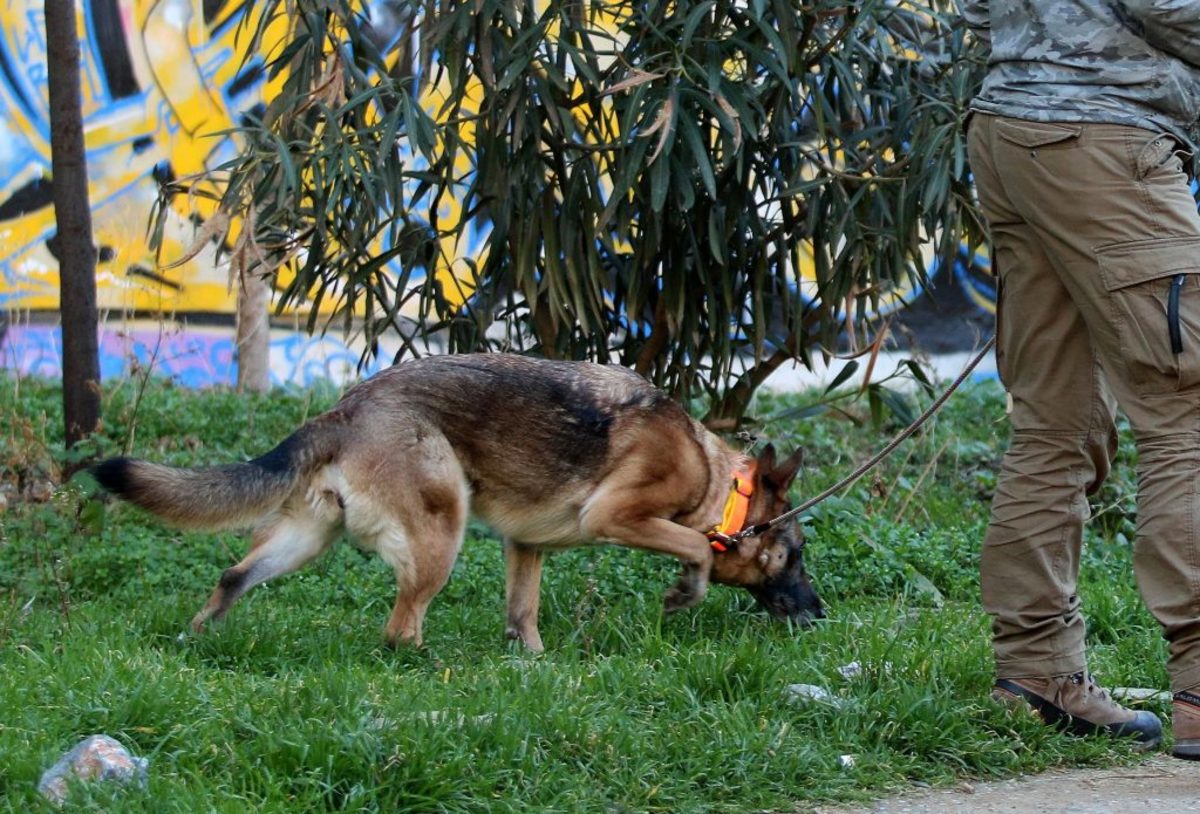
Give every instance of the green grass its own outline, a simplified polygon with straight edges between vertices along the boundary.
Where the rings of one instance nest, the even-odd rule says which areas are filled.
[[[978,608],[977,555],[1005,429],[998,386],[976,385],[955,396],[939,419],[857,487],[815,509],[807,521],[809,566],[831,613],[828,621],[804,632],[764,618],[745,593],[716,586],[697,610],[664,617],[661,594],[674,578],[672,562],[616,548],[565,552],[548,560],[543,587],[544,655],[528,655],[503,638],[503,565],[499,543],[474,527],[450,582],[429,611],[423,649],[391,651],[380,643],[394,588],[388,569],[347,545],[302,572],[254,591],[210,634],[186,634],[188,620],[245,545],[239,535],[180,533],[123,504],[101,505],[68,488],[41,504],[18,498],[61,466],[59,391],[49,384],[0,378],[0,482],[10,501],[0,520],[0,811],[50,811],[34,788],[42,771],[78,740],[97,731],[113,735],[152,762],[147,788],[80,787],[72,811],[750,812],[803,810],[824,801],[874,798],[919,781],[935,785],[1070,765],[1105,765],[1132,759],[1128,747],[1061,736],[987,701],[991,672],[987,619]],[[106,392],[102,455],[124,451],[177,463],[211,463],[260,453],[337,397],[333,392],[277,392],[259,399],[151,384],[143,398],[130,382]],[[1120,467],[1097,500],[1106,510],[1090,527],[1083,579],[1093,669],[1110,685],[1166,687],[1159,630],[1139,603],[1130,570],[1132,476],[1126,437]],[[762,435],[809,450],[797,497],[811,495],[852,469],[891,433],[833,418],[772,420],[805,399],[765,396],[756,407]],[[820,684],[838,703],[788,700],[793,683]],[[846,681],[836,668],[855,660],[862,675]],[[844,754],[856,755],[853,768],[838,766]]]

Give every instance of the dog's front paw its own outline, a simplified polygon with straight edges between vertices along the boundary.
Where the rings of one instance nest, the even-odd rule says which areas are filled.
[[[689,587],[684,587],[680,585],[676,585],[669,589],[664,596],[664,609],[666,613],[673,613],[683,609],[692,607],[698,603],[698,598],[693,590]]]
[[[685,566],[677,583],[664,594],[664,611],[670,613],[696,606],[703,598],[707,586],[705,580],[701,579],[699,568]]]

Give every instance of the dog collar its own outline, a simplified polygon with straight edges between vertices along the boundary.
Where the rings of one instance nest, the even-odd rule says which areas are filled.
[[[725,504],[721,522],[706,533],[713,550],[723,553],[728,550],[733,541],[731,537],[743,529],[748,512],[750,500],[753,495],[754,485],[754,470],[752,465],[744,469],[735,471],[732,477],[732,485]]]

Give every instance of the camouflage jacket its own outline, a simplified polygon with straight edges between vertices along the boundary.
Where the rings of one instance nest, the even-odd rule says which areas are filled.
[[[1160,132],[1164,130],[1195,145],[1200,131],[1200,0],[958,0],[967,25],[991,48],[984,86],[972,104],[972,110],[1027,120],[1053,122],[1100,122],[1132,125]]]

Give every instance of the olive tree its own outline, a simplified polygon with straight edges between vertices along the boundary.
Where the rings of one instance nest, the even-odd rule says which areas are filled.
[[[868,315],[884,298],[922,278],[929,258],[952,256],[962,238],[977,239],[981,229],[969,187],[961,120],[980,73],[961,25],[946,2],[872,2],[769,0],[430,0],[384,4],[391,28],[346,0],[265,0],[248,31],[248,51],[266,50],[281,90],[242,132],[247,148],[221,175],[224,240],[240,268],[275,279],[284,304],[310,306],[310,331],[332,321],[364,330],[370,346],[388,333],[401,336],[402,354],[423,352],[423,339],[436,332],[455,351],[502,349],[626,364],[682,397],[706,395],[713,420],[739,419],[755,389],[771,372],[794,360],[806,365],[841,342],[870,341]],[[267,32],[286,16],[290,34],[273,52]],[[186,179],[164,195],[187,191]]]

